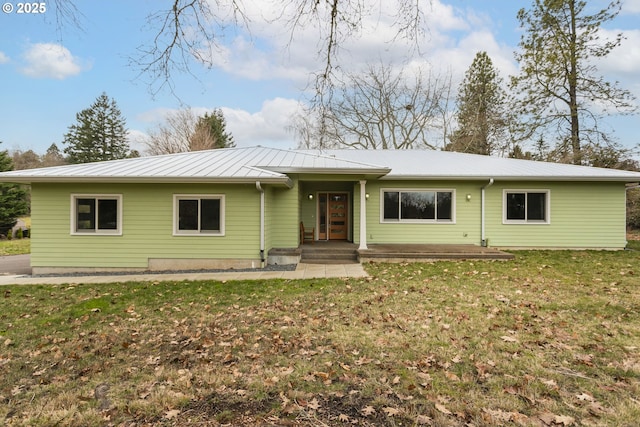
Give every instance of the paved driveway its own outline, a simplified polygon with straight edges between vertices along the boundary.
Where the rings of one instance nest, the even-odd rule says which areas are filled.
[[[32,270],[30,264],[30,255],[22,255],[0,256],[0,275],[31,275]]]

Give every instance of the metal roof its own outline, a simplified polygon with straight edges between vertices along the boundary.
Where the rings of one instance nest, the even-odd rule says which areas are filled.
[[[339,174],[388,180],[415,179],[479,180],[483,179],[524,180],[566,180],[640,182],[640,173],[618,170],[485,156],[429,150],[286,150],[263,147],[251,147],[210,150],[73,165],[15,171],[0,173],[0,181],[25,183],[38,182],[175,182],[240,183],[260,181],[266,183],[292,186],[288,173]]]
[[[338,157],[346,160],[353,159],[367,163],[384,165],[392,170],[381,179],[385,180],[416,179],[478,180],[485,179],[516,180],[618,181],[627,182],[640,182],[640,172],[545,162],[452,152],[431,150],[346,150],[325,150],[323,154]]]

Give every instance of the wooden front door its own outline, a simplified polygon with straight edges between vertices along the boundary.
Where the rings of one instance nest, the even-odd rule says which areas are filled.
[[[329,193],[328,198],[329,240],[346,240],[348,235],[348,194],[344,193]]]

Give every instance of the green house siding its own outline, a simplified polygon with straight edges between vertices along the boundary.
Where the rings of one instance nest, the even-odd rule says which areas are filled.
[[[176,185],[154,184],[49,184],[35,183],[32,187],[32,219],[36,228],[32,231],[32,267],[74,267],[147,268],[149,258],[188,259],[259,259],[260,240],[259,236],[260,220],[259,214],[260,194],[253,185]],[[225,196],[225,236],[173,236],[173,194],[221,194]],[[122,194],[122,235],[72,235],[70,231],[71,211],[71,194]]]
[[[480,184],[444,181],[368,181],[366,185],[366,191],[369,195],[366,205],[367,225],[367,243],[381,243],[398,244],[403,243],[420,244],[480,244]],[[420,223],[402,222],[384,222],[381,218],[382,198],[384,189],[394,190],[452,190],[455,194],[455,222],[424,222]],[[354,211],[354,237],[359,243],[359,185],[357,185],[354,198],[356,201]],[[467,194],[471,195],[471,199],[467,201]]]
[[[294,179],[292,188],[274,187],[270,188],[266,212],[268,219],[268,224],[266,228],[267,240],[267,251],[271,248],[294,248],[298,246],[299,242],[299,200],[298,181]]]
[[[260,261],[260,193],[254,184],[213,185],[197,184],[59,184],[33,183],[32,188],[32,266],[46,268],[122,268],[147,269],[150,259],[227,259]],[[625,224],[625,187],[624,183],[496,182],[486,190],[485,211],[485,236],[490,246],[503,247],[608,248],[622,248],[626,245]],[[367,180],[366,189],[367,243],[481,244],[481,188],[488,182]],[[357,180],[328,182],[292,176],[293,188],[263,185],[265,206],[265,255],[272,248],[297,248],[299,241],[299,221],[304,221],[307,226],[316,226],[316,198],[309,200],[307,194],[319,191],[344,191],[350,194],[350,234],[355,243],[360,243],[360,186]],[[398,190],[452,190],[455,194],[453,222],[386,222],[381,220],[381,201],[383,189]],[[224,195],[225,219],[224,236],[174,236],[173,231],[174,194]],[[122,235],[74,235],[71,231],[71,194],[117,194],[122,196]],[[503,221],[503,196],[505,190],[543,190],[549,193],[549,218],[546,224],[510,224]]]
[[[626,220],[625,204],[626,200],[625,187],[624,183],[599,183],[587,182],[581,183],[517,182],[509,183],[497,182],[487,190],[486,215],[486,236],[490,246],[505,247],[526,247],[530,248],[541,247],[566,248],[624,248],[626,244],[625,226]],[[505,190],[519,189],[549,190],[550,215],[548,224],[503,224],[503,194]]]

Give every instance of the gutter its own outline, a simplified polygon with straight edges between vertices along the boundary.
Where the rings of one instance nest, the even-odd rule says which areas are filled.
[[[255,182],[256,188],[260,193],[260,250],[261,268],[263,268],[265,263],[265,197],[264,190],[261,186],[260,180]]]
[[[485,236],[485,190],[494,184],[494,178],[490,178],[489,182],[481,188],[481,247],[488,247],[488,242]]]

